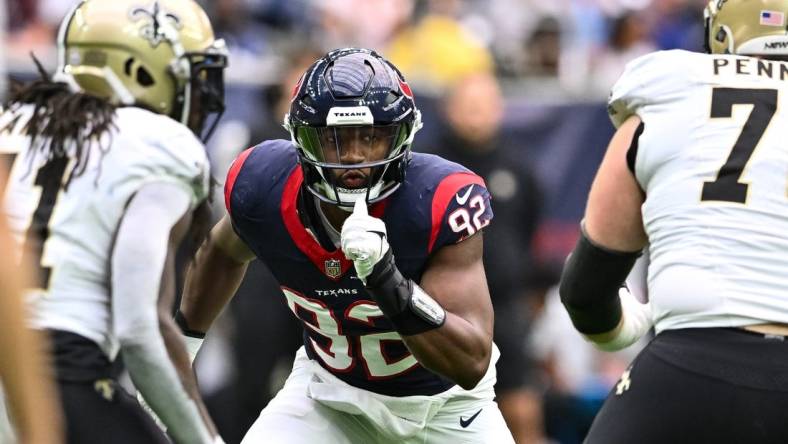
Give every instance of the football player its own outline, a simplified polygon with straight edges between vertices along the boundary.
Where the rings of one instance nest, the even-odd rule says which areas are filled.
[[[231,166],[225,185],[227,213],[201,248],[188,275],[178,320],[195,351],[204,333],[234,293],[250,260],[258,258],[268,266],[281,285],[283,300],[304,326],[303,343],[285,386],[267,406],[245,436],[245,443],[476,442],[513,443],[494,398],[496,349],[492,342],[492,309],[482,261],[482,231],[492,219],[489,194],[482,179],[461,166],[431,155],[412,153],[410,148],[421,121],[410,87],[395,66],[371,50],[350,48],[332,51],[310,66],[293,90],[289,114],[284,118],[293,140],[269,140],[242,153]]]
[[[755,443],[787,442],[788,380],[788,273],[788,144],[788,96],[785,85],[788,80],[787,0],[713,0],[706,7],[707,54],[678,51],[656,52],[633,61],[613,88],[609,105],[611,117],[618,128],[591,188],[580,239],[565,268],[560,287],[561,297],[577,330],[604,350],[616,350],[630,345],[654,325],[657,334],[611,391],[587,438],[588,443],[742,442]],[[638,254],[649,243],[648,287],[649,304],[642,304],[620,287]]]
[[[55,444],[63,442],[62,420],[50,374],[46,372],[41,355],[42,349],[41,339],[25,326],[22,299],[22,277],[18,266],[10,253],[15,247],[8,231],[4,215],[0,213],[0,260],[0,357],[0,379],[6,391],[12,419],[16,426],[16,434],[22,443],[51,443]],[[0,442],[9,442],[13,440],[10,428],[5,422],[7,420],[2,396],[0,392]],[[0,191],[5,186],[5,167],[0,163]]]
[[[4,201],[12,231],[22,248],[21,260],[37,267],[36,288],[30,291],[34,327],[47,331],[52,342],[54,362],[67,425],[69,443],[161,443],[170,442],[137,402],[116,383],[114,369],[120,351],[132,380],[177,443],[208,443],[219,439],[197,393],[193,373],[178,373],[172,361],[189,359],[171,314],[174,297],[174,251],[189,230],[209,191],[209,166],[200,138],[207,116],[223,111],[223,72],[227,53],[222,41],[216,40],[205,12],[192,0],[87,0],[78,3],[65,18],[58,33],[59,65],[56,77],[50,79],[42,70],[42,78],[16,91],[6,112],[0,116],[0,150],[12,166]]]

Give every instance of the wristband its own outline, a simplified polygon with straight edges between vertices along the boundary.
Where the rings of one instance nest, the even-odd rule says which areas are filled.
[[[180,309],[177,309],[175,313],[174,320],[181,330],[182,333],[186,336],[195,338],[204,339],[206,333],[199,331],[190,329],[188,325],[187,321]]]
[[[373,269],[367,278],[366,289],[371,293],[383,313],[392,323],[397,331],[402,335],[413,335],[418,334],[441,327],[445,323],[446,313],[439,303],[432,298],[410,279],[406,279],[397,268],[390,248]]]
[[[190,363],[193,363],[204,341],[205,333],[198,331],[189,329],[187,322],[179,308],[175,313],[174,320],[179,327],[183,335],[183,339],[190,359]]]

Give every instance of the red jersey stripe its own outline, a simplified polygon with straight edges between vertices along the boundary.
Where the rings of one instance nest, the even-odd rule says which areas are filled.
[[[239,173],[242,168],[244,163],[255,147],[253,147],[245,150],[234,160],[228,172],[225,184],[224,191],[225,205],[229,214],[231,214],[231,199],[233,187]]]
[[[457,192],[465,186],[473,184],[486,186],[484,180],[476,174],[463,172],[448,175],[440,182],[433,196],[431,213],[432,215],[432,224],[428,247],[428,253],[432,252],[435,243],[440,232],[442,222],[449,204],[451,200]]]

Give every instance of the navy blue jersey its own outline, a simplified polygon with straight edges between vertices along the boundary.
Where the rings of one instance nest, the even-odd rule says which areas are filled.
[[[272,140],[244,151],[231,166],[225,186],[225,202],[236,233],[269,268],[278,281],[289,306],[304,326],[304,343],[308,355],[337,377],[354,386],[389,396],[432,395],[449,389],[453,383],[421,367],[408,350],[356,275],[352,265],[339,248],[331,251],[324,248],[304,225],[298,211],[299,193],[309,193],[302,188],[303,176],[291,141]],[[442,247],[460,242],[488,225],[492,218],[490,196],[482,179],[463,167],[433,155],[415,153],[407,168],[405,181],[391,197],[370,207],[370,214],[383,220],[387,226],[388,239],[398,267],[404,276],[419,282],[431,254]]]

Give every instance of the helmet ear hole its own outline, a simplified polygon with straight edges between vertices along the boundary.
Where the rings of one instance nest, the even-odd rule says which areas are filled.
[[[131,76],[132,65],[133,65],[135,60],[133,57],[129,57],[124,64],[124,72],[127,76]]]
[[[149,72],[144,67],[140,66],[137,70],[137,81],[141,86],[145,87],[149,87],[155,85],[155,81]]]
[[[715,39],[720,43],[724,43],[727,37],[727,33],[723,27],[720,27],[715,36]]]

